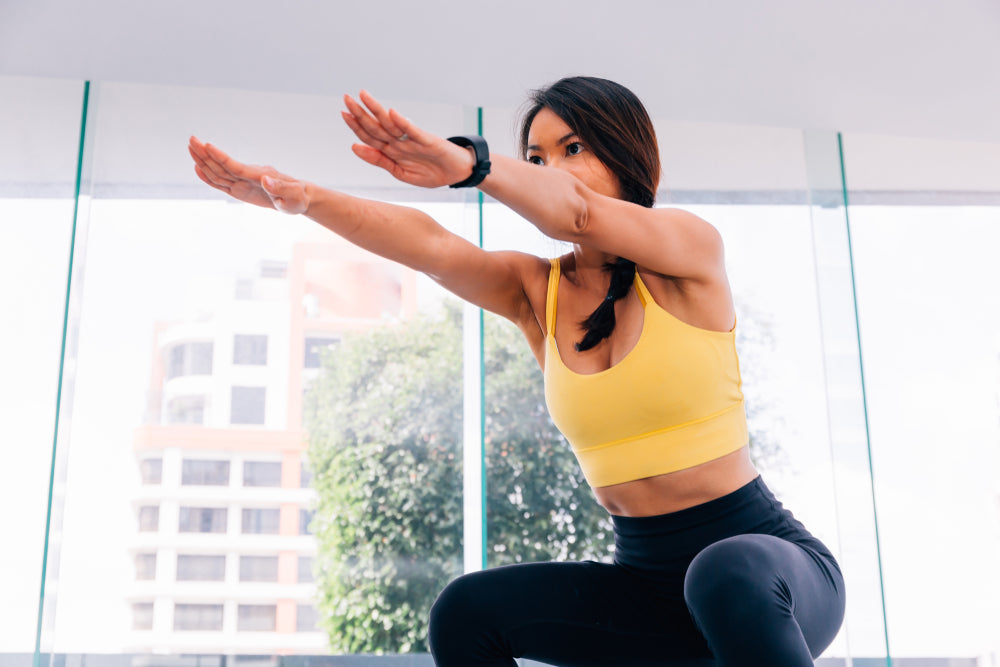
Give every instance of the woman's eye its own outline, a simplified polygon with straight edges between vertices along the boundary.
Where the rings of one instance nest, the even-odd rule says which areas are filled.
[[[527,162],[538,165],[544,165],[543,161],[541,157],[537,155],[532,155],[527,158]]]
[[[568,155],[576,155],[581,153],[584,148],[581,142],[573,142],[567,145],[566,151]]]

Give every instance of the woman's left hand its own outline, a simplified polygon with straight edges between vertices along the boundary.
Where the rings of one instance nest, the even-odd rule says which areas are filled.
[[[368,163],[384,169],[402,182],[422,187],[433,188],[463,181],[472,173],[475,161],[469,150],[419,128],[394,109],[387,110],[365,90],[359,96],[363,106],[346,94],[344,98],[348,111],[342,113],[343,119],[363,144],[353,144],[352,149],[356,155]]]

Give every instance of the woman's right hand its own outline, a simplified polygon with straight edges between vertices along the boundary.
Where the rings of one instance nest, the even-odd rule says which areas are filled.
[[[305,183],[279,172],[273,168],[242,164],[211,144],[204,143],[192,136],[189,141],[189,151],[195,162],[195,171],[199,178],[210,186],[228,194],[238,200],[292,214],[304,213],[308,209],[310,200]]]

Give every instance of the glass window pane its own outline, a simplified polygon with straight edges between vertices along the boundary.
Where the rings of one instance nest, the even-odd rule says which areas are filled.
[[[245,461],[243,471],[243,485],[253,487],[281,487],[282,464],[278,462]]]
[[[144,506],[139,508],[139,528],[140,532],[154,532],[158,530],[159,522],[159,506]]]
[[[156,577],[156,571],[157,553],[149,553],[147,554],[137,554],[135,560],[136,580],[154,580]]]
[[[222,631],[224,606],[220,604],[174,604],[174,630],[183,631]]]
[[[162,480],[162,459],[142,459],[140,462],[140,471],[143,484],[156,485],[161,484]]]
[[[265,335],[256,335],[236,334],[234,340],[234,348],[233,361],[234,365],[267,365],[267,351],[268,337]]]
[[[298,559],[298,583],[311,583],[316,580],[313,571],[314,563],[314,558],[301,556]]]
[[[307,462],[303,461],[300,467],[300,488],[309,488],[312,482],[313,476]]]
[[[861,337],[868,404],[871,452],[879,526],[888,634],[893,654],[917,660],[962,659],[986,663],[1000,652],[1000,582],[996,565],[1000,560],[1000,531],[995,529],[1000,511],[1000,399],[1000,263],[996,262],[1000,238],[1000,145],[849,134],[844,140]],[[949,632],[928,632],[924,609],[947,610]]]
[[[450,537],[461,522],[461,471],[453,459],[441,458],[431,477],[444,483],[420,491],[435,495],[429,504],[444,508],[420,534],[435,537],[414,550],[399,542],[380,555],[362,553],[350,529],[379,514],[363,487],[377,458],[342,459],[338,453],[385,446],[405,453],[411,446],[399,430],[365,434],[357,428],[373,413],[406,420],[429,411],[412,399],[425,394],[442,407],[461,395],[461,382],[439,382],[434,393],[410,390],[416,384],[438,382],[436,361],[422,362],[400,373],[391,354],[379,357],[368,350],[386,344],[408,356],[460,360],[452,341],[430,337],[414,345],[422,326],[446,317],[442,291],[431,279],[357,249],[310,220],[229,202],[196,179],[184,147],[192,131],[251,161],[264,161],[341,191],[419,208],[452,229],[460,228],[464,193],[403,187],[359,162],[349,149],[351,132],[331,122],[343,102],[337,97],[265,94],[205,89],[102,83],[91,109],[96,140],[83,287],[86,306],[77,324],[81,342],[67,504],[75,518],[67,527],[56,636],[60,649],[100,646],[103,653],[167,656],[193,651],[208,655],[322,653],[425,651],[427,612],[435,594],[460,568],[460,544]],[[176,581],[177,555],[213,555],[224,551],[228,558],[280,555],[279,580],[254,586],[263,596],[247,601],[239,590],[216,582]],[[127,613],[146,583],[112,566],[155,543],[160,557],[154,632],[132,633]],[[243,462],[298,462],[317,441],[324,464],[309,467],[344,477],[352,485],[341,494],[327,484],[325,502],[314,487],[248,486],[275,483],[275,466],[244,469]],[[361,587],[365,591],[356,608],[343,610],[347,625],[332,641],[324,632],[295,633],[294,601],[333,600]],[[373,635],[363,621],[379,591],[406,588],[415,613],[399,621],[389,635]],[[260,632],[251,646],[236,638],[238,604],[279,605],[275,620],[290,632]],[[170,629],[185,627],[183,604],[222,605],[225,627],[189,640]],[[405,519],[374,526],[388,540],[422,517],[422,504],[400,498],[415,461],[403,461],[398,476],[384,481],[396,504],[415,507]],[[307,337],[323,347],[355,339],[341,377],[322,364],[305,369]],[[463,126],[462,108],[407,105],[430,130],[442,133]],[[322,514],[343,517],[329,536],[296,535],[299,514],[323,503],[331,505]],[[368,560],[405,558],[411,566],[388,583],[340,555],[349,553]],[[299,583],[294,567],[298,557],[322,557],[327,580]],[[139,507],[159,506],[158,531],[138,533]],[[161,484],[141,483],[143,458],[162,458]],[[357,391],[371,368],[377,368],[386,392]],[[244,346],[241,335],[267,336],[266,367],[240,361],[262,361],[262,346]],[[229,461],[230,470],[193,471],[184,461]],[[288,125],[279,140],[259,129],[278,118]],[[441,410],[422,430],[431,434],[438,421],[455,421],[455,413]],[[291,535],[280,535],[281,516],[292,520]],[[423,577],[433,578],[434,586],[415,585]]]
[[[179,532],[210,533],[225,533],[227,529],[227,510],[222,508],[179,507]]]
[[[278,534],[280,529],[280,510],[276,509],[242,509],[242,532],[245,534]]]
[[[244,605],[240,604],[238,608],[238,620],[237,629],[240,631],[274,631],[276,628],[276,605]]]
[[[304,368],[310,369],[321,368],[321,363],[322,355],[334,351],[340,339],[332,337],[313,337],[306,337],[304,347],[305,351]]]
[[[212,375],[213,344],[209,342],[187,342],[177,344],[167,350],[167,379],[172,379],[178,377],[197,375]]]
[[[206,408],[208,397],[204,396],[178,396],[170,399],[166,411],[166,424],[183,424],[200,425],[205,424],[206,416]]]
[[[261,425],[265,424],[265,409],[266,387],[233,387],[231,394],[232,407],[231,424],[254,424]]]
[[[63,328],[74,215],[74,192],[80,143],[84,86],[82,81],[0,76],[0,370],[0,415],[4,443],[17,443],[13,461],[0,467],[0,505],[18,510],[4,513],[4,531],[17,539],[5,540],[4,566],[0,568],[0,589],[6,602],[0,609],[0,652],[32,654],[35,644],[49,492]],[[123,522],[134,523],[134,511],[125,511]],[[47,576],[53,578],[53,563],[49,562]]]
[[[146,603],[132,603],[132,630],[153,630],[153,603],[150,602]]]
[[[177,581],[224,581],[226,556],[191,555],[177,555]]]
[[[188,349],[190,374],[197,375],[211,375],[213,370],[213,343],[207,342],[195,342],[189,344]]]
[[[185,459],[182,464],[182,471],[181,484],[188,485],[224,486],[229,484],[229,476],[230,462],[221,460]]]
[[[312,523],[315,516],[315,510],[300,510],[300,516],[299,535],[308,535],[313,534],[312,527]]]
[[[296,627],[296,631],[301,632],[315,632],[320,630],[318,623],[319,620],[318,611],[314,605],[297,604]]]
[[[278,581],[278,557],[274,556],[240,556],[240,581],[253,582],[274,582]]]

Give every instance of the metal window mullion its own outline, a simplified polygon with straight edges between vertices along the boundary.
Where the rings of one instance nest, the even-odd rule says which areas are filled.
[[[805,148],[809,189],[809,206],[813,244],[829,430],[829,438],[841,562],[850,585],[876,587],[879,609],[872,608],[869,596],[848,594],[848,607],[844,631],[852,642],[863,636],[865,645],[874,631],[880,633],[884,641],[887,663],[891,666],[879,536],[875,502],[867,396],[864,379],[855,275],[851,243],[844,161],[839,132],[811,130],[805,132]],[[867,489],[853,485],[844,473],[866,475]],[[872,624],[876,616],[882,626],[876,630]],[[844,544],[844,539],[852,541],[848,549]]]
[[[484,317],[482,309],[466,302],[463,309],[463,541],[464,572],[486,569],[486,482],[485,459],[485,409],[484,386],[485,375],[483,327]],[[465,237],[482,249],[483,245],[483,194],[477,190],[468,190],[466,194]],[[466,119],[466,127],[474,126],[477,134],[482,134],[482,107],[477,107],[474,119]]]
[[[54,594],[52,583],[58,579],[58,568],[54,566],[52,555],[58,553],[61,547],[62,518],[65,504],[65,483],[76,371],[84,264],[92,188],[92,170],[94,143],[93,121],[96,109],[96,94],[89,81],[85,81],[83,87],[80,132],[74,190],[73,218],[67,269],[67,275],[54,422],[52,448],[39,596],[33,667],[40,667],[47,614],[55,614]],[[46,604],[48,594],[50,603]]]

